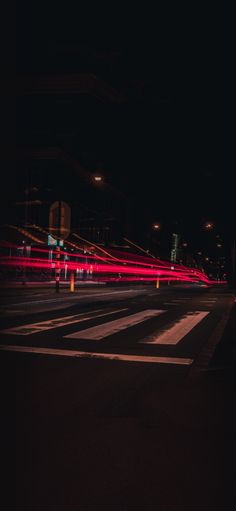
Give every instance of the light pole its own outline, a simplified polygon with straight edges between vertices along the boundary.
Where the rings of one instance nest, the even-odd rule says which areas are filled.
[[[160,230],[161,226],[159,222],[156,222],[152,224],[152,228],[150,232],[149,233],[148,240],[149,238],[148,249],[147,251],[149,255],[150,250],[151,232],[153,231],[158,232]],[[158,290],[160,287],[160,274],[161,273],[157,272],[156,287]]]
[[[110,183],[105,179],[103,174],[98,171],[92,178],[92,182],[106,193],[107,193],[111,200],[112,200],[112,204],[108,206],[108,212],[111,211],[112,213],[112,217],[114,216],[116,221],[118,216],[118,218],[123,227],[123,231],[125,231],[125,235],[128,236],[130,229],[130,225],[132,221],[131,199],[122,191],[115,186]],[[120,202],[117,204],[117,200]]]
[[[156,222],[151,225],[151,229],[149,226],[148,231],[148,237],[147,235],[148,240],[148,244],[147,253],[149,253],[151,248],[150,245],[151,245],[152,237],[152,233],[155,232],[159,232],[161,228],[161,226],[159,222]]]

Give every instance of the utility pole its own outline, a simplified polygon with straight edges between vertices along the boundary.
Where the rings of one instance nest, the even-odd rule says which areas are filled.
[[[56,255],[55,281],[56,287],[55,286],[56,293],[59,293],[60,289],[60,244],[60,237],[61,217],[61,201],[59,201],[58,204],[58,234],[57,238]]]
[[[55,281],[56,285],[55,289],[56,293],[59,293],[60,287],[60,245],[56,247],[56,259],[55,276]]]
[[[60,274],[61,270],[60,266],[61,250],[61,245],[63,245],[63,240],[69,235],[70,229],[70,208],[66,202],[60,200],[53,203],[50,208],[49,215],[49,230],[55,236],[56,246],[56,253],[55,276],[55,289],[56,293],[59,293],[60,287]]]

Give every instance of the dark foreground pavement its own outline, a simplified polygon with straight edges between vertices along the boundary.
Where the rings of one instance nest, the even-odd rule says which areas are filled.
[[[10,488],[7,502],[2,509],[8,509],[16,483],[16,510],[85,511],[99,509],[116,511],[137,510],[181,511],[186,510],[230,510],[235,508],[235,442],[236,422],[234,414],[236,382],[235,373],[236,313],[234,305],[223,336],[207,369],[192,371],[184,379],[179,377],[177,371],[171,380],[162,379],[146,378],[142,385],[135,386],[130,394],[124,395],[124,383],[116,377],[117,361],[111,366],[102,387],[95,393],[89,393],[96,380],[96,362],[69,359],[66,370],[61,358],[34,357],[28,354],[1,353],[1,419],[3,430],[1,441],[4,454],[2,458],[4,477]],[[78,395],[85,391],[88,399],[78,402]],[[86,372],[86,363],[94,364],[94,372]],[[130,377],[134,380],[136,368]]]

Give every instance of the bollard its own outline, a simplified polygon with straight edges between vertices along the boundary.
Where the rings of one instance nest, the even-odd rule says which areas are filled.
[[[56,249],[56,257],[55,274],[55,283],[56,285],[55,289],[57,293],[59,293],[60,287],[60,246],[57,246]]]
[[[75,288],[74,283],[74,272],[71,272],[70,277],[70,292],[74,292]]]

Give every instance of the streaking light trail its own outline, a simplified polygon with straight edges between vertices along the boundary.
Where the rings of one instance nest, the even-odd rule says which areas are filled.
[[[16,255],[0,256],[0,265],[6,269],[12,270],[13,269],[22,270],[29,267],[33,272],[42,271],[51,273],[59,263],[59,270],[64,272],[66,267],[66,272],[87,272],[93,275],[97,280],[106,282],[119,281],[129,282],[136,281],[154,281],[158,280],[163,281],[198,282],[208,284],[225,284],[225,281],[213,281],[208,278],[205,273],[195,268],[188,267],[178,264],[174,264],[157,259],[151,259],[146,256],[138,256],[135,254],[117,252],[115,257],[106,252],[103,257],[90,253],[85,255],[78,252],[61,251],[61,257],[59,262],[56,262],[55,253],[51,250],[40,248],[31,247],[31,253],[32,257],[26,257],[22,255]],[[21,248],[8,244],[9,248]],[[6,249],[6,244],[1,245]]]

